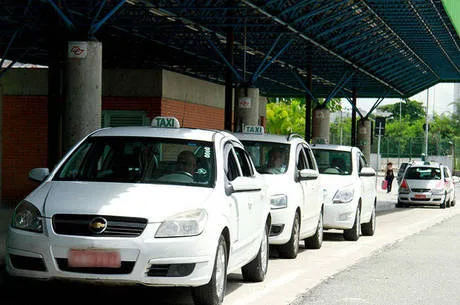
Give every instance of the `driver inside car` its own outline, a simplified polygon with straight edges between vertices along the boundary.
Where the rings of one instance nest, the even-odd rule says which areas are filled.
[[[194,154],[190,151],[183,151],[178,155],[176,165],[176,171],[185,172],[190,173],[188,174],[193,175],[196,171],[197,167],[197,163]]]

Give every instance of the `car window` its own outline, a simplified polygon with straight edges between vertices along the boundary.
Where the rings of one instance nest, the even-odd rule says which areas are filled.
[[[352,162],[351,157],[351,152],[347,151],[320,149],[315,148],[313,151],[318,167],[319,172],[323,174],[346,175],[351,175]]]
[[[283,174],[288,170],[289,162],[290,145],[288,144],[270,142],[254,141],[242,140],[246,150],[248,151],[256,169],[258,172],[266,174]]]
[[[205,142],[189,140],[181,140],[141,137],[92,137],[79,146],[65,162],[55,177],[54,180],[135,183],[176,184],[213,187],[215,174],[214,148],[211,142]]]
[[[367,167],[368,167],[365,157],[361,154],[360,153],[359,160],[359,165],[358,172],[361,172],[362,168]]]
[[[317,165],[315,160],[314,157],[313,153],[309,147],[303,146],[303,148],[306,158],[308,166],[308,168],[315,170],[317,169]]]
[[[450,178],[450,176],[449,169],[446,167],[443,168],[444,178]]]
[[[300,145],[298,145],[296,157],[296,165],[298,170],[307,169],[309,168],[307,159],[305,155],[305,153],[302,146]]]
[[[244,176],[250,177],[254,175],[252,168],[249,158],[249,157],[246,152],[242,149],[238,147],[235,147],[235,152],[242,170],[243,177]]]
[[[226,175],[229,180],[232,181],[239,176],[240,176],[238,164],[236,157],[233,150],[231,148],[227,150]]]
[[[405,174],[405,179],[420,180],[440,180],[441,178],[441,172],[440,168],[428,167],[412,166],[407,169],[407,170]]]

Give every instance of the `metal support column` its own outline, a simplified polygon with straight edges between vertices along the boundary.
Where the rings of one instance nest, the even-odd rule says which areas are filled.
[[[306,105],[305,126],[305,139],[309,144],[311,140],[311,125],[312,117],[311,119],[312,111],[312,97],[308,94],[306,94]],[[307,70],[307,87],[310,93],[312,90],[312,70],[311,65],[308,65]]]
[[[351,146],[356,146],[356,113],[357,95],[356,88],[353,88],[353,91],[352,104],[355,107],[352,107],[351,130]]]
[[[232,77],[233,73],[230,67],[226,67],[225,76],[225,102],[224,125],[224,129],[230,131],[236,130],[232,127],[232,120],[233,92]],[[232,28],[228,28],[227,33],[226,52],[225,56],[230,64],[233,65],[233,54],[234,34]],[[236,113],[234,117],[237,117]],[[236,108],[235,106],[235,111],[237,111]]]

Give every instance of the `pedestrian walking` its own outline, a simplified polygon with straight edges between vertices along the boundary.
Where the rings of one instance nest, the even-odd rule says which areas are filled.
[[[392,164],[391,162],[388,162],[386,167],[385,174],[385,179],[387,182],[387,193],[390,193],[392,188],[392,183],[394,179],[394,173],[393,169]]]

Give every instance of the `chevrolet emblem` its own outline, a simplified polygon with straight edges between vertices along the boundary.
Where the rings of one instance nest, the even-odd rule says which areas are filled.
[[[90,231],[97,234],[101,234],[102,233],[106,230],[107,226],[107,221],[105,218],[101,217],[96,217],[90,221],[89,226]]]

